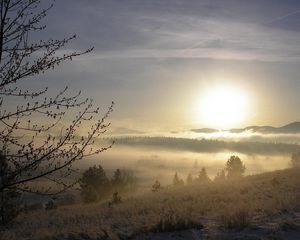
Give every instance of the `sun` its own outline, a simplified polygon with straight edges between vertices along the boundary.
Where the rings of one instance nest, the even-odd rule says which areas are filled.
[[[220,87],[216,87],[206,90],[200,99],[200,118],[207,126],[220,128],[222,129],[232,127],[242,123],[246,119],[249,112],[249,99],[246,93],[240,89],[236,87],[228,86],[224,86]]]

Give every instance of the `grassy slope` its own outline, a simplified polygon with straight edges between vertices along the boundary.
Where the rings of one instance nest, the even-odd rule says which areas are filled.
[[[169,188],[157,193],[151,192],[125,200],[120,204],[109,207],[106,203],[86,205],[76,205],[64,207],[49,211],[37,211],[21,215],[9,229],[1,233],[3,239],[50,239],[54,238],[61,239],[124,239],[135,236],[139,239],[146,239],[144,232],[158,232],[181,230],[195,228],[199,235],[204,234],[208,236],[216,236],[221,232],[225,232],[229,229],[239,230],[246,228],[254,229],[258,227],[268,234],[281,230],[282,226],[289,229],[298,228],[297,215],[298,204],[300,197],[300,178],[299,169],[288,169],[279,171],[250,176],[246,177],[242,180],[234,182],[213,183],[202,185],[193,185],[175,188]],[[167,239],[166,236],[160,239]]]

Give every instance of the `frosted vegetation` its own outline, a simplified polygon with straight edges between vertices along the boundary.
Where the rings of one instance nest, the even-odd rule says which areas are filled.
[[[143,190],[118,193],[115,190],[109,198],[98,199],[93,203],[87,204],[79,203],[67,206],[61,206],[48,210],[36,210],[21,213],[9,227],[2,232],[3,239],[18,239],[22,238],[39,239],[71,239],[75,238],[82,239],[144,239],[155,234],[162,237],[168,232],[187,234],[192,228],[198,236],[219,237],[230,235],[232,230],[240,232],[239,234],[246,234],[250,231],[260,237],[267,236],[280,236],[281,232],[298,230],[299,226],[298,216],[300,179],[299,170],[296,165],[289,169],[250,176],[244,176],[246,169],[240,158],[236,156],[231,156],[222,170],[212,179],[208,176],[205,168],[201,168],[197,175],[189,174],[185,180],[179,171],[174,174],[168,185],[161,184],[158,179],[154,180],[152,185]],[[117,169],[110,179],[111,187],[121,174]],[[100,167],[94,167],[98,173],[103,176],[104,170]],[[294,154],[290,163],[299,162]],[[85,173],[92,172],[88,169]]]

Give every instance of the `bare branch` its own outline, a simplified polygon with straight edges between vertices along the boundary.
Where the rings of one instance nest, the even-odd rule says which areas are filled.
[[[95,139],[106,132],[111,123],[105,123],[113,109],[113,102],[103,116],[100,116],[100,109],[93,106],[93,102],[90,98],[82,99],[81,92],[70,94],[67,87],[51,97],[48,96],[48,88],[46,87],[41,90],[32,90],[23,89],[19,84],[28,79],[54,69],[59,65],[75,57],[91,52],[93,47],[81,52],[69,52],[63,50],[69,42],[75,39],[76,35],[60,40],[49,39],[32,42],[30,36],[34,31],[43,31],[46,27],[40,23],[52,7],[52,1],[47,8],[41,10],[41,0],[8,0],[0,2],[0,129],[0,155],[5,157],[9,171],[4,181],[0,181],[0,195],[6,189],[16,188],[20,191],[48,195],[57,194],[75,185],[77,180],[71,183],[66,180],[74,172],[73,163],[86,157],[101,153],[112,147],[113,143],[104,147],[96,147],[94,143]],[[41,180],[46,180],[55,184],[59,190],[47,189],[42,190],[29,187],[28,183],[35,182]],[[86,129],[85,135],[81,133],[82,129]],[[19,103],[12,105],[11,100]]]

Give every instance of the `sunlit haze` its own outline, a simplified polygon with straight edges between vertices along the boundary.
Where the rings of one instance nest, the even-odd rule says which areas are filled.
[[[237,126],[242,124],[250,114],[251,109],[249,107],[249,98],[246,92],[236,87],[228,86],[217,86],[209,89],[200,96],[199,103],[200,112],[199,116],[199,121],[203,121],[206,125],[211,127],[226,128]]]
[[[245,127],[249,125],[269,125],[280,126],[300,119],[300,113],[296,110],[300,104],[299,92],[300,82],[299,55],[295,49],[299,49],[299,14],[297,10],[300,6],[300,2],[294,0],[292,4],[278,0],[270,1],[210,1],[206,0],[194,1],[89,1],[89,5],[82,1],[65,0],[55,4],[53,9],[47,16],[47,31],[54,38],[76,33],[78,38],[67,46],[67,50],[85,49],[94,45],[94,52],[81,56],[54,72],[49,72],[45,78],[51,83],[50,89],[54,91],[67,85],[72,89],[81,89],[84,95],[93,98],[103,110],[114,100],[115,110],[110,119],[112,123],[110,131],[122,133],[164,131],[176,131],[193,128],[214,127],[214,128]],[[32,87],[38,86],[33,80]]]
[[[257,239],[273,239],[300,240],[300,0],[0,0],[0,240],[104,239],[129,240]]]

